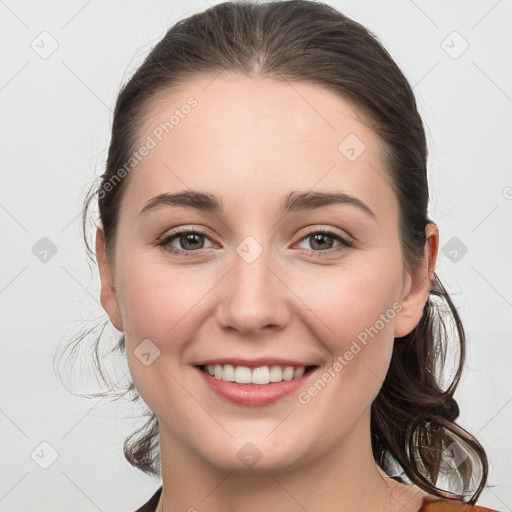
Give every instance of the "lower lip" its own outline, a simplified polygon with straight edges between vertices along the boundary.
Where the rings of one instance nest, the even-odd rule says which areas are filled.
[[[279,400],[298,391],[317,369],[310,370],[301,377],[297,379],[264,385],[252,384],[239,384],[235,382],[230,382],[215,378],[202,370],[196,367],[211,390],[221,397],[232,403],[242,406],[253,407],[261,407],[273,404]]]

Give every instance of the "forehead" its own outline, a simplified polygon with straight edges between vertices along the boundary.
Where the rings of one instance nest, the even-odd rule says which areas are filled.
[[[384,167],[383,145],[359,110],[337,94],[314,83],[279,81],[265,78],[205,76],[189,82],[181,89],[161,92],[149,103],[136,146],[140,147],[149,141],[151,148],[135,167],[130,177],[132,184],[127,190],[134,202],[140,202],[161,192],[187,189],[205,189],[219,196],[237,192],[240,199],[249,191],[256,197],[279,198],[291,190],[347,190],[379,208],[379,203],[394,201],[389,177]]]
[[[175,110],[178,114],[172,121],[172,137],[166,137],[167,133],[162,134],[169,144],[174,142],[177,150],[184,145],[201,143],[219,147],[216,153],[228,150],[231,156],[238,145],[257,146],[259,141],[265,144],[265,150],[281,149],[278,153],[290,158],[295,154],[307,153],[311,155],[321,150],[332,157],[339,157],[338,143],[353,129],[362,140],[372,145],[375,136],[361,113],[339,95],[315,83],[282,81],[265,78],[237,76],[229,77],[206,77],[198,78],[176,91],[164,91],[158,94],[149,105],[141,135],[155,132],[158,139],[158,127],[170,119]],[[194,99],[196,105],[191,108],[186,104]],[[283,149],[293,150],[284,154]],[[288,140],[292,145],[289,149]]]

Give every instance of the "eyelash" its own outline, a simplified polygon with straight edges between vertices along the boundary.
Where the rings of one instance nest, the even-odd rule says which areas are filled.
[[[315,257],[322,257],[326,254],[332,254],[336,252],[354,247],[354,243],[340,235],[332,231],[321,228],[309,232],[302,237],[298,242],[299,243],[317,234],[322,234],[333,238],[341,243],[337,248],[316,251],[314,250],[306,250],[309,254]],[[204,232],[191,228],[173,232],[168,236],[157,242],[157,246],[162,248],[172,254],[180,256],[189,256],[199,252],[202,249],[196,250],[179,250],[170,245],[173,240],[184,234],[195,234],[209,238]]]

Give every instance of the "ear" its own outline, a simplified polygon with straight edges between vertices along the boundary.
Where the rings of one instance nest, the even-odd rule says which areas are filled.
[[[401,302],[402,308],[395,317],[394,334],[396,338],[402,337],[410,333],[418,324],[423,314],[424,306],[428,299],[432,279],[434,274],[438,251],[439,243],[439,234],[437,225],[430,220],[425,229],[426,239],[424,250],[424,258],[422,264],[412,274],[406,271],[405,274],[404,285],[402,289]]]
[[[120,313],[114,281],[113,270],[107,256],[105,237],[103,228],[101,224],[97,227],[96,236],[96,256],[100,274],[101,286],[100,300],[103,307],[109,316],[112,323],[119,331],[123,331],[123,326]]]

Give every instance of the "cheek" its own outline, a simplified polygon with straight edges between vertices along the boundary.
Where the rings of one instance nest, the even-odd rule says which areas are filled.
[[[291,321],[306,336],[308,331],[331,353],[332,363],[342,364],[331,390],[343,388],[332,400],[344,407],[361,408],[375,396],[387,370],[393,344],[393,320],[395,312],[393,305],[399,296],[400,270],[399,265],[387,265],[380,259],[336,268],[326,267],[308,271],[286,272],[286,281],[294,293],[287,298],[293,303]],[[134,258],[118,264],[120,305],[126,339],[126,349],[130,371],[137,389],[150,408],[158,411],[161,391],[172,388],[179,397],[180,390],[168,373],[179,378],[183,355],[205,322],[210,321],[224,293],[230,293],[221,287],[216,295],[215,285],[222,282],[223,271],[214,271],[209,265],[184,265],[181,269]],[[145,366],[135,355],[139,345],[147,338],[155,344],[163,357],[158,357],[150,366]]]
[[[304,322],[332,352],[338,354],[348,349],[352,340],[357,339],[364,343],[365,339],[386,336],[393,331],[394,307],[399,296],[400,270],[397,265],[384,265],[381,260],[380,267],[377,261],[365,261],[337,269],[331,268],[316,269],[315,274],[299,272],[288,274],[286,279],[299,299],[295,303],[292,322]],[[214,271],[209,265],[185,265],[181,268],[147,262],[134,258],[119,265],[119,294],[121,311],[128,349],[134,350],[143,340],[150,339],[162,349],[178,352],[200,328],[198,323],[215,312],[215,285],[221,281],[222,272]]]
[[[120,279],[119,292],[121,313],[123,320],[128,365],[134,384],[148,406],[154,410],[158,410],[158,403],[163,397],[163,391],[171,387],[178,397],[180,389],[173,377],[180,379],[182,357],[187,346],[198,330],[198,320],[204,316],[209,291],[219,279],[206,269],[202,276],[199,271],[192,272],[190,267],[179,269],[134,260],[132,264],[118,265]],[[149,357],[141,355],[149,353]]]
[[[380,389],[387,373],[393,349],[394,335],[394,319],[401,307],[397,300],[399,288],[398,274],[371,266],[357,270],[352,267],[330,279],[320,280],[312,292],[308,294],[308,305],[319,317],[317,332],[323,344],[331,354],[331,361],[320,373],[317,380],[308,388],[302,391],[298,398],[300,403],[305,405],[315,419],[315,428],[324,423],[339,425],[341,430],[331,435],[336,436],[344,429],[348,432],[365,411],[369,409]]]
[[[320,377],[322,382],[317,385],[317,389],[323,389],[324,382],[329,390],[325,395],[322,390],[322,396],[336,405],[335,410],[340,412],[341,416],[337,419],[342,422],[343,411],[352,410],[356,416],[369,406],[378,393],[387,373],[392,353],[394,338],[394,319],[402,307],[397,300],[400,295],[401,280],[400,265],[386,267],[375,264],[348,266],[326,279],[316,280],[316,285],[308,294],[307,305],[320,317],[318,335],[330,353],[332,358],[327,370]],[[312,389],[302,396],[303,403],[313,400],[317,390]],[[319,400],[313,407],[321,414],[323,400]]]
[[[191,267],[179,269],[161,265],[147,264],[141,263],[137,265],[127,265],[122,271],[127,278],[123,278],[121,290],[121,312],[126,335],[131,338],[133,343],[146,338],[152,339],[157,343],[164,343],[172,345],[171,341],[175,340],[179,342],[185,325],[201,311],[202,302],[215,281],[210,270],[202,277],[200,271],[191,272]]]
[[[392,338],[394,318],[400,306],[397,300],[400,292],[400,269],[384,268],[377,265],[361,265],[344,268],[323,279],[314,279],[315,287],[308,286],[308,290],[303,292],[307,297],[306,305],[314,312],[325,327],[326,336],[333,349],[347,350],[347,343],[354,339],[364,341],[365,335],[370,336],[369,331],[375,337],[389,337],[390,333]]]

